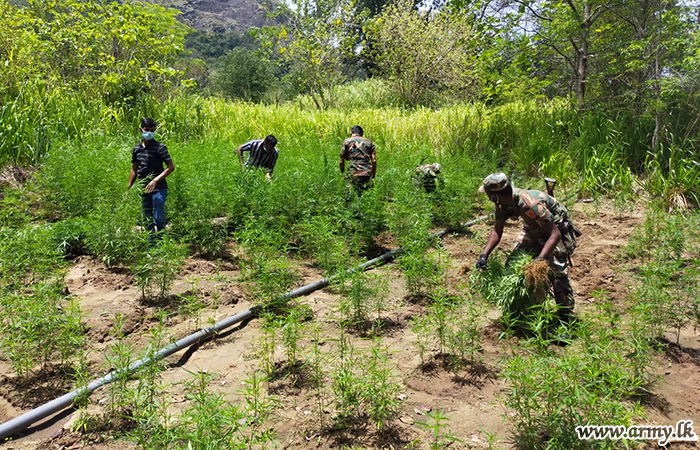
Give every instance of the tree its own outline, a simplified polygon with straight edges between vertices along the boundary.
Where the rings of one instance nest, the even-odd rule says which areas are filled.
[[[292,0],[293,7],[282,11],[286,18],[285,24],[258,30],[255,34],[270,58],[278,63],[287,81],[294,85],[300,92],[309,94],[318,108],[323,109],[331,107],[334,102],[333,95],[335,87],[347,79],[343,64],[345,58],[353,54],[362,44],[357,42],[354,31],[358,18],[362,13],[357,11],[352,0]]]
[[[87,0],[30,0],[28,7],[21,10],[32,19],[35,45],[32,49],[37,58],[46,61],[46,72],[39,75],[43,80],[50,79],[91,95],[98,91],[107,103],[129,103],[143,93],[155,91],[162,93],[181,81],[182,72],[174,68],[174,64],[183,51],[184,37],[189,28],[174,19],[178,11],[149,3],[113,2],[104,4]]]
[[[614,41],[610,43],[612,48],[620,48],[615,63],[606,64],[608,70],[614,68],[618,69],[608,78],[621,80],[620,92],[613,92],[613,98],[623,100],[625,105],[630,105],[637,114],[648,114],[654,117],[654,130],[651,141],[651,146],[654,151],[658,148],[665,124],[665,118],[670,116],[669,106],[674,102],[669,99],[675,97],[674,80],[684,72],[681,63],[685,59],[687,48],[692,48],[689,16],[684,19],[684,11],[675,0],[639,0],[621,8],[617,16],[622,26],[615,27]],[[681,117],[685,116],[685,111],[676,111],[672,116]],[[613,45],[624,41],[625,45]]]
[[[476,53],[476,41],[474,32],[462,15],[439,12],[433,15],[416,10],[410,0],[402,0],[385,11],[375,22],[372,38],[377,63],[382,73],[393,85],[398,93],[408,105],[435,104],[442,98],[468,98],[476,96],[480,69]]]
[[[219,68],[214,76],[216,88],[227,97],[242,99],[246,101],[259,102],[274,83],[274,76],[269,62],[262,60],[255,52],[239,47],[227,53],[220,59]]]
[[[532,33],[537,43],[546,46],[552,50],[565,61],[571,72],[571,84],[576,97],[580,105],[584,104],[586,96],[586,89],[589,72],[589,58],[593,57],[595,53],[592,48],[592,40],[598,36],[592,33],[596,30],[592,27],[612,10],[621,6],[624,2],[617,0],[546,0],[538,3],[532,0],[514,0],[520,7],[520,11],[524,14],[522,22],[527,33]]]
[[[0,0],[0,98],[6,95],[11,97],[18,95],[22,82],[32,79],[49,68],[42,56],[46,53],[44,46],[34,31],[35,19],[25,11],[9,4],[4,0]]]

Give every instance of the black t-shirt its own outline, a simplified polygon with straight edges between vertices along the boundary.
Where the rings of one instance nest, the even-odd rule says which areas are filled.
[[[160,175],[163,171],[164,164],[172,160],[165,145],[153,139],[149,141],[145,141],[145,147],[140,143],[132,149],[132,164],[136,164],[136,172],[139,180],[147,178],[151,179]],[[167,188],[167,183],[165,179],[161,179],[157,184],[154,192],[160,189]]]

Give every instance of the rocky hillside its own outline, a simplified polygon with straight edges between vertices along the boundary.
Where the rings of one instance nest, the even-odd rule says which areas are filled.
[[[276,0],[154,0],[164,6],[176,8],[182,12],[180,19],[188,25],[197,30],[215,31],[219,32],[230,31],[245,31],[251,27],[259,27],[265,24],[266,14],[274,8]]]

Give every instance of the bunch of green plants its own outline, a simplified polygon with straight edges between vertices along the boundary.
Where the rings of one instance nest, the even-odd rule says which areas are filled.
[[[173,232],[182,241],[188,243],[192,252],[197,253],[207,258],[214,259],[221,258],[225,256],[227,252],[227,247],[226,243],[230,238],[227,228],[228,221],[224,218],[220,221],[216,222],[206,216],[201,216],[189,217],[184,221],[177,221],[177,227]]]
[[[144,448],[154,448],[170,439],[171,414],[169,413],[170,397],[167,393],[168,386],[163,382],[162,373],[166,367],[164,361],[156,357],[157,351],[164,347],[167,342],[165,323],[165,315],[161,313],[157,317],[156,326],[150,329],[148,333],[148,344],[141,353],[141,358],[149,358],[150,362],[141,368],[135,375],[136,380],[130,387],[133,406],[132,416],[135,423],[135,427],[130,436]]]
[[[263,334],[258,343],[258,353],[265,375],[270,378],[289,375],[296,376],[301,374],[303,368],[304,340],[305,332],[309,326],[308,322],[313,318],[313,312],[309,306],[282,302],[272,307],[265,308],[261,315],[263,327]],[[278,349],[284,349],[284,359],[282,367],[277,363]]]
[[[400,245],[424,241],[423,233],[435,225],[455,226],[469,216],[471,201],[477,181],[484,176],[484,167],[496,166],[491,144],[508,135],[514,141],[506,146],[509,153],[525,137],[520,131],[533,111],[543,109],[535,103],[489,111],[479,106],[453,106],[429,114],[425,111],[373,110],[348,116],[337,111],[313,111],[282,105],[278,114],[270,115],[265,106],[208,99],[180,97],[163,101],[159,110],[152,103],[143,103],[159,122],[158,138],[167,144],[177,169],[169,178],[167,213],[174,235],[193,250],[216,258],[223,255],[230,236],[246,247],[249,239],[240,235],[242,230],[252,230],[258,237],[271,234],[279,238],[272,248],[286,256],[285,245],[301,243],[325,270],[332,271],[343,265],[342,242],[354,254],[374,247],[376,238],[388,229]],[[136,141],[137,122],[131,116],[122,118],[129,126],[101,133],[96,128],[80,133],[81,139],[55,145],[36,177],[46,205],[60,217],[85,219],[84,242],[89,252],[104,258],[108,264],[126,262],[141,246],[135,226],[140,216],[140,199],[135,188],[124,198],[125,183],[131,164],[129,151]],[[377,145],[381,167],[374,188],[346,204],[343,198],[343,182],[337,167],[339,148],[351,121],[361,122]],[[240,143],[273,131],[278,136],[282,153],[271,184],[254,171],[242,171],[232,153]],[[420,155],[433,154],[434,149],[442,149],[435,157],[444,166],[444,187],[431,196],[414,189],[409,177]],[[405,261],[417,282],[427,279],[435,264],[419,258],[425,247],[421,246]],[[562,105],[545,108],[547,112],[530,125],[550,129],[548,124],[562,114]],[[227,226],[219,228],[210,222],[218,218]],[[469,128],[459,137],[453,132],[459,127]],[[84,187],[90,186],[90,201],[85,201]],[[416,290],[429,291],[430,287],[415,286]],[[115,170],[100,170],[105,164]],[[458,156],[469,152],[468,160]],[[196,121],[201,130],[192,129]]]
[[[418,298],[426,296],[440,285],[444,277],[445,267],[444,254],[440,251],[430,251],[430,248],[422,243],[415,243],[417,244],[405,247],[405,253],[399,258],[399,266],[403,271],[406,278],[406,284],[409,295]]]
[[[387,348],[383,347],[380,339],[376,339],[374,345],[366,351],[358,352],[353,346],[344,328],[342,326],[340,335],[337,341],[337,353],[333,361],[334,369],[331,376],[332,380],[332,388],[336,414],[334,421],[335,426],[342,430],[348,430],[357,424],[365,413],[379,430],[385,429],[398,412],[398,405],[396,399],[396,395],[399,389],[393,367],[389,359],[389,353]]]
[[[302,338],[306,329],[306,325],[305,321],[309,318],[310,308],[296,307],[283,316],[283,320],[281,326],[281,334],[280,339],[285,350],[285,355],[288,367],[294,372],[300,364],[300,356],[304,350],[301,344]]]
[[[393,365],[389,359],[389,348],[383,346],[381,339],[376,338],[373,346],[368,349],[365,359],[363,358],[360,370],[363,375],[361,382],[364,386],[361,397],[367,415],[374,425],[380,432],[385,430],[398,413],[399,409],[397,397],[400,387],[396,380],[397,376],[394,370]]]
[[[339,289],[341,296],[339,300],[339,308],[342,322],[363,329],[370,325],[370,314],[375,311],[379,322],[381,313],[385,308],[385,290],[386,282],[380,276],[362,271],[354,271],[339,279]]]
[[[353,219],[347,219],[346,234],[348,229],[352,230],[351,249],[354,251],[373,250],[377,245],[376,240],[388,227],[387,200],[387,195],[382,189],[376,188],[364,193],[361,196],[352,198],[349,206],[346,211],[353,214]]]
[[[248,426],[248,417],[244,408],[240,405],[227,402],[220,393],[210,388],[211,382],[215,379],[215,375],[200,371],[195,373],[190,371],[191,378],[185,385],[185,397],[188,402],[188,406],[182,413],[172,432],[174,437],[162,444],[171,445],[175,442],[184,442],[190,448],[204,448],[217,449],[222,448],[243,450],[249,448],[243,434]]]
[[[653,359],[657,352],[658,347],[654,341],[649,339],[649,323],[645,314],[645,306],[634,304],[625,311],[609,297],[605,291],[596,291],[591,294],[596,300],[594,308],[586,312],[580,325],[577,323],[573,330],[581,337],[580,341],[583,349],[591,349],[594,353],[597,349],[607,345],[606,352],[611,355],[624,355],[624,358],[611,359],[611,364],[618,364],[622,369],[621,383],[633,397],[642,396],[648,391],[648,387],[655,381],[657,376],[653,368],[654,364]]]
[[[427,420],[415,422],[417,425],[431,432],[431,438],[429,442],[429,446],[430,450],[439,450],[448,448],[455,442],[463,442],[454,434],[451,431],[446,423],[450,420],[446,413],[440,409],[426,413]]]
[[[126,369],[137,359],[136,346],[127,340],[123,329],[127,318],[121,314],[117,314],[113,319],[114,325],[111,332],[113,340],[105,351],[105,359],[104,363],[106,371],[116,371],[114,381],[108,385],[104,416],[102,420],[105,424],[119,428],[125,421],[127,429],[133,427],[133,397],[130,385],[131,375]]]
[[[348,245],[348,237],[342,228],[340,223],[337,217],[320,215],[314,216],[308,221],[303,222],[298,225],[298,230],[299,242],[301,251],[315,259],[318,266],[327,273],[331,275],[347,268],[350,264],[351,252]]]
[[[134,275],[135,284],[141,291],[143,299],[151,298],[155,292],[157,296],[161,300],[166,298],[173,283],[183,267],[186,255],[186,249],[181,245],[165,235],[162,239],[149,248],[137,257],[136,263],[131,269]]]
[[[635,198],[634,190],[636,178],[626,162],[622,148],[623,144],[612,138],[607,143],[588,149],[582,150],[580,156],[582,160],[581,190],[584,195],[603,195],[608,194],[618,199],[630,201]]]
[[[136,201],[136,195],[130,195],[132,201],[113,205],[106,203],[99,206],[85,218],[85,244],[90,254],[98,257],[108,266],[132,263],[148,247],[147,234],[144,227],[137,228],[138,220],[141,215],[140,209]]]
[[[505,329],[501,336],[504,337],[510,337],[518,331],[526,331],[527,343],[536,351],[545,354],[549,354],[551,350],[550,346],[553,344],[562,345],[562,337],[569,333],[575,332],[575,328],[573,324],[562,322],[558,315],[558,307],[554,302],[548,301],[537,304],[531,305],[523,316],[516,316],[504,317],[501,319]]]
[[[585,441],[578,438],[574,428],[580,425],[595,424],[628,425],[644,415],[640,400],[655,377],[652,371],[654,351],[645,335],[644,325],[636,311],[621,312],[603,291],[593,294],[598,299],[592,309],[583,312],[574,330],[577,338],[572,344],[559,350],[539,347],[531,348],[511,347],[512,353],[504,363],[504,376],[510,385],[503,399],[505,405],[514,412],[513,420],[519,445],[528,448],[559,448],[563,449],[594,448],[617,448],[618,443],[614,441]]]
[[[278,341],[279,325],[273,314],[265,314],[261,316],[262,322],[262,336],[256,340],[257,353],[260,360],[260,365],[263,371],[268,377],[272,377],[276,374],[277,370],[276,364],[277,360],[277,345]]]
[[[257,249],[248,254],[249,259],[245,263],[248,270],[250,280],[254,282],[255,292],[259,302],[264,303],[279,295],[289,291],[294,285],[299,278],[298,274],[292,263],[284,257],[278,256],[266,250],[261,249]]]
[[[361,395],[363,387],[357,370],[360,360],[344,327],[341,325],[340,332],[337,342],[337,352],[334,362],[334,369],[332,375],[332,387],[334,403],[336,414],[334,418],[335,426],[341,429],[347,429],[352,426],[353,419],[359,415],[361,403]]]
[[[87,223],[82,219],[67,219],[51,225],[53,240],[58,250],[64,257],[68,259],[87,254],[89,250],[86,243],[86,231]]]
[[[592,443],[579,439],[575,431],[575,426],[602,423],[614,425],[628,425],[640,416],[641,408],[627,401],[639,386],[629,384],[629,375],[625,366],[623,354],[608,352],[606,348],[607,341],[588,345],[585,352],[565,348],[560,355],[554,353],[550,356],[522,354],[513,355],[506,361],[503,373],[509,385],[504,401],[506,406],[514,412],[513,420],[519,445],[529,448],[589,449]],[[595,448],[617,448],[615,441],[594,441]]]
[[[286,292],[292,287],[299,277],[291,261],[287,260],[288,243],[280,230],[269,228],[250,220],[246,226],[237,233],[237,241],[246,248],[246,258],[243,265],[247,273],[247,278],[255,283],[256,296],[259,298],[260,302],[264,302]]]
[[[673,331],[678,345],[682,328],[695,321],[698,305],[697,294],[700,288],[698,284],[700,277],[695,260],[685,258],[687,252],[693,252],[693,235],[688,233],[688,225],[694,220],[692,216],[675,215],[653,210],[647,217],[643,225],[634,231],[629,243],[623,250],[623,255],[629,258],[640,257],[644,263],[635,272],[636,286],[632,295],[635,300],[634,309],[647,325],[647,339],[659,340],[666,331]]]
[[[445,293],[438,293],[431,296],[431,302],[428,308],[429,313],[413,319],[413,329],[416,334],[421,362],[425,365],[429,360],[441,355],[447,355],[452,370],[459,371],[467,365],[474,363],[481,348],[480,323],[480,316],[483,309],[473,301],[454,296],[450,296]]]
[[[527,286],[523,270],[526,265],[533,261],[532,255],[522,251],[516,251],[508,257],[505,263],[499,257],[491,257],[488,262],[486,270],[475,273],[472,277],[473,284],[484,299],[496,305],[501,311],[505,319],[509,321],[525,319],[531,307],[542,303],[544,299],[538,299],[533,290]]]
[[[256,447],[267,448],[268,442],[276,446],[274,429],[267,426],[272,413],[281,406],[280,400],[276,396],[268,394],[268,378],[262,374],[255,372],[244,381],[245,388],[242,392],[245,402],[245,409],[247,416],[246,422],[248,426],[247,433],[244,433],[246,443],[248,448]]]
[[[258,375],[252,376],[244,381],[246,388],[240,392],[245,400],[245,404],[237,404],[228,402],[221,393],[211,388],[212,381],[216,378],[216,374],[188,372],[192,377],[184,382],[186,408],[174,418],[168,413],[167,404],[162,397],[163,391],[160,384],[153,385],[159,398],[151,405],[139,405],[144,407],[136,413],[134,427],[127,435],[143,449],[161,449],[184,445],[188,448],[227,449],[266,448],[270,443],[274,443],[274,431],[266,425],[270,415],[278,406],[276,399],[264,393],[265,378]],[[149,394],[153,389],[149,388],[144,391]]]
[[[63,286],[59,281],[34,283],[30,288],[0,294],[0,312],[5,319],[0,324],[0,339],[3,357],[7,359],[20,382],[27,380],[34,374],[53,368],[69,373],[84,355],[86,348],[86,341],[79,302],[75,299],[64,294]]]
[[[649,339],[661,339],[665,331],[673,331],[676,339],[676,345],[680,344],[681,329],[694,322],[699,304],[698,299],[700,275],[695,261],[693,266],[684,267],[684,263],[655,261],[648,263],[641,267],[637,277],[637,284],[633,296],[636,302],[635,308],[641,312],[644,321],[648,323]]]
[[[44,280],[53,276],[64,264],[61,251],[53,238],[53,234],[48,227],[25,227],[18,229],[2,227],[0,231],[0,286],[20,287]]]
[[[32,199],[29,193],[29,189],[16,188],[18,189],[6,188],[0,187],[0,227],[5,227],[18,228],[27,224],[31,219],[31,209]],[[13,166],[8,166],[7,170],[12,171]]]
[[[418,344],[422,362],[426,363],[425,355],[434,352],[437,354],[444,354],[449,337],[449,316],[451,311],[458,299],[454,297],[436,295],[431,298],[431,304],[429,307],[430,314],[414,318],[413,330],[418,334]]]
[[[666,262],[680,260],[688,246],[688,240],[693,237],[686,232],[687,227],[693,221],[691,216],[669,214],[652,208],[648,213],[642,226],[637,226],[633,232],[627,245],[622,250],[622,256],[626,258],[641,258],[644,263],[660,260]]]
[[[322,347],[324,343],[322,336],[322,330],[320,324],[316,323],[311,323],[311,340],[306,350],[304,369],[313,391],[313,395],[315,400],[316,414],[322,427],[325,427],[326,405],[328,394],[328,386],[326,382],[327,377],[326,370],[329,360],[329,355],[323,352]]]
[[[476,162],[472,165],[456,161],[451,161],[447,164],[443,163],[442,176],[443,183],[438,182],[438,186],[435,192],[429,194],[428,198],[432,205],[432,221],[435,226],[443,227],[453,230],[459,230],[463,223],[475,217],[477,203],[475,196],[477,192],[473,186],[478,186],[483,176],[482,167],[489,166],[488,158],[481,156],[482,161]]]
[[[425,193],[416,193],[406,181],[404,190],[400,190],[390,210],[389,221],[389,227],[399,245],[403,248],[403,252],[397,261],[405,276],[407,288],[409,295],[419,297],[426,296],[440,284],[445,270],[442,255],[439,251],[431,251],[431,246],[436,243],[436,237],[430,233],[432,222],[432,215],[430,205]]]
[[[480,353],[482,349],[481,342],[481,318],[484,311],[483,307],[472,300],[467,299],[464,304],[455,311],[452,316],[447,348],[452,357],[451,365],[455,370],[459,370],[468,365],[474,365],[475,362],[480,359]]]

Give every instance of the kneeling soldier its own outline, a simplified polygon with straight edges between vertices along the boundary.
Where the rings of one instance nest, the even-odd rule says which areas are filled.
[[[573,318],[574,300],[574,293],[569,281],[567,260],[575,245],[574,227],[569,220],[566,207],[552,196],[537,190],[528,190],[512,187],[509,179],[504,173],[490,174],[484,179],[479,191],[487,194],[495,206],[495,223],[483,252],[476,263],[477,268],[482,269],[486,267],[488,256],[501,240],[505,222],[510,217],[521,217],[525,224],[516,241],[515,248],[533,252],[537,259],[547,261],[554,275],[553,285],[555,301],[559,307],[559,316],[562,321],[568,322]]]

